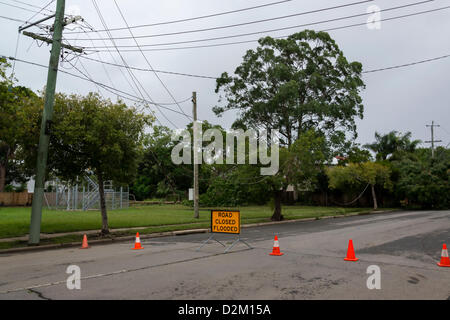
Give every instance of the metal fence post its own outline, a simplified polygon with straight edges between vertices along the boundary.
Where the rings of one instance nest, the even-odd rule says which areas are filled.
[[[121,185],[120,190],[120,207],[122,210],[123,206],[123,188]]]

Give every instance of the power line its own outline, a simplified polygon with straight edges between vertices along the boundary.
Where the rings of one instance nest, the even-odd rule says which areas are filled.
[[[438,60],[450,57],[450,53],[449,55],[445,55],[440,57],[433,58],[405,64],[383,68],[375,69],[361,72],[364,73],[370,73],[377,72],[399,68]],[[79,78],[85,80],[89,81],[93,83],[109,89],[129,96],[138,99],[135,101],[142,101],[142,99],[120,90],[106,85],[91,79],[84,78],[66,71],[60,69],[60,72]],[[41,64],[33,62],[11,57],[3,56],[5,55],[0,55],[0,57],[15,61],[40,67],[47,68],[47,67]],[[143,100],[151,104],[162,106],[167,105],[173,105],[176,103],[160,103],[150,102]],[[183,103],[188,101],[192,98],[190,97],[186,99],[178,102],[179,103]],[[175,110],[168,108],[164,108],[172,112],[181,113]],[[117,65],[115,66],[122,67],[126,66]]]
[[[100,10],[95,0],[92,0],[92,3],[95,9],[96,10],[102,24],[105,28],[107,28],[106,23],[104,20]],[[138,85],[137,85],[132,72],[127,68],[128,73],[137,90],[142,97],[143,97]],[[114,46],[115,47],[115,51],[118,52],[123,64],[127,67],[127,64],[116,45],[113,39],[109,39]],[[129,83],[133,90],[134,92],[134,89],[130,83]],[[108,33],[109,36],[112,36],[110,35],[112,34]]]
[[[137,78],[129,68],[127,68],[127,70],[141,97],[144,102],[145,100],[144,96],[139,88],[140,85],[141,89],[145,92],[149,99],[153,102],[153,100],[144,87],[139,81]],[[97,13],[101,21],[101,22],[105,29],[109,29],[108,28],[99,8],[96,2],[96,0],[92,0],[92,2]],[[115,42],[110,32],[108,32],[109,39],[113,44],[115,46],[116,50],[125,66],[128,66],[120,51],[117,47]],[[158,110],[169,123],[176,128],[176,125],[162,112],[157,104],[155,104],[155,105]],[[162,124],[159,119],[155,116],[157,120],[160,124]]]
[[[34,10],[25,8],[19,6],[6,3],[5,4],[2,0],[0,3],[5,5],[17,8],[25,11],[32,12],[38,14],[38,13],[46,16],[50,16],[56,13],[54,12],[56,11],[47,8],[50,4],[54,2],[56,0],[52,0],[51,3],[42,8],[42,7],[28,3],[22,1],[14,0],[9,0],[17,3],[22,4],[40,10],[38,11]],[[49,13],[50,14],[45,14],[40,11],[45,11]],[[65,14],[63,15],[65,16],[69,16],[71,15]],[[28,19],[31,20],[31,19],[32,18]]]
[[[47,7],[51,5],[55,0],[51,0],[49,3],[42,8],[31,17],[29,19],[28,18],[26,23],[28,23],[28,21],[30,21],[34,18],[39,14],[45,15],[47,15],[41,12],[46,9],[47,9]],[[19,31],[20,33],[20,28]]]
[[[188,30],[166,33],[155,34],[147,35],[143,35],[131,37],[115,37],[114,40],[123,40],[135,38],[149,38],[167,36],[177,35],[191,33],[195,33],[216,30],[224,29],[243,26],[260,23],[278,20],[321,12],[342,8],[361,4],[374,1],[375,0],[366,0],[362,1],[356,2],[340,5],[303,12],[293,14],[270,18],[240,23],[228,25],[205,28],[200,29]],[[409,5],[406,6],[417,5],[434,1],[435,0],[428,0]],[[103,38],[95,39],[96,40],[100,40]],[[405,6],[401,6],[397,8],[405,7]],[[78,39],[81,40],[86,40],[84,39]],[[363,14],[366,15],[367,13]]]
[[[445,128],[441,126],[441,129],[445,132],[450,136],[450,132],[445,129]]]
[[[153,70],[153,68],[149,61],[141,49],[132,31],[128,26],[129,26],[119,6],[118,5],[116,0],[114,0],[114,2],[125,24],[128,28],[128,30],[133,38],[133,39],[140,51],[140,52],[150,69]],[[154,72],[155,75],[161,84],[169,95],[173,100],[175,102],[177,101],[171,92],[159,76],[158,73]],[[177,102],[177,105],[180,110],[185,116],[189,121],[190,119],[188,115],[186,115],[186,114],[179,104]]]
[[[59,70],[59,72],[93,83],[114,94],[119,97],[135,102],[139,103],[144,102],[150,104],[157,105],[162,108],[175,113],[182,114],[178,111],[164,106],[165,105],[172,105],[175,103],[159,103],[151,102],[133,95],[124,91],[114,88],[89,78],[76,68],[84,76],[80,76],[63,70]],[[27,64],[36,66],[47,69],[47,66],[41,64],[20,59],[6,56],[0,54],[0,57],[19,62]],[[389,68],[382,68],[374,70],[370,70],[369,72],[383,71],[385,70],[394,69],[394,67],[387,67]],[[395,67],[402,67],[409,66],[417,64],[417,63],[412,63],[396,66]],[[431,59],[423,60],[419,63],[426,62],[437,60],[437,58],[433,58]],[[183,103],[188,101],[192,98],[190,97],[182,101],[177,102],[179,103]],[[438,58],[442,58],[449,57],[450,55],[446,55]]]
[[[111,85],[115,88],[115,86],[109,73],[105,66],[105,62],[102,59],[100,53],[97,52],[98,60],[102,65],[104,71]],[[124,76],[126,80],[128,80],[123,73],[121,69],[119,71],[121,72],[122,76]],[[116,61],[111,52],[110,54],[111,56],[116,63]],[[89,37],[89,34],[86,35]],[[80,56],[78,57],[82,57],[84,56]],[[92,44],[94,45],[93,41]]]
[[[228,11],[212,14],[195,17],[169,21],[150,24],[140,25],[134,26],[130,26],[131,29],[138,28],[149,27],[154,26],[171,24],[190,21],[208,18],[224,15],[252,10],[270,6],[276,5],[293,1],[294,0],[282,0],[284,1],[279,1],[265,4],[256,6],[239,9]],[[128,28],[112,28],[105,30],[95,30],[98,32],[116,31],[121,30],[125,30]],[[79,33],[83,31],[76,32],[70,32],[66,34],[69,34]]]
[[[136,95],[138,95],[137,91],[135,89],[128,78],[127,78],[122,69],[119,69],[120,72],[122,76],[128,84],[132,90]],[[109,52],[108,52],[115,64],[117,62],[114,56],[110,50]],[[109,79],[114,88],[115,87],[111,79]],[[101,61],[100,55],[97,51],[97,54]],[[83,22],[86,24],[92,29],[87,22]],[[106,43],[104,40],[103,42],[105,45],[106,47]],[[108,73],[106,71],[107,76],[109,77]],[[92,43],[92,45],[94,45],[93,41],[91,41]],[[86,35],[89,37],[89,34]]]
[[[370,73],[382,71],[395,69],[410,66],[424,63],[438,60],[450,57],[450,54],[448,54],[443,56],[418,61],[400,65],[393,66],[382,68],[364,71],[361,73]]]
[[[145,47],[164,46],[180,44],[192,43],[210,41],[232,38],[241,37],[251,35],[278,31],[314,25],[357,17],[367,15],[367,13],[360,14],[343,17],[310,23],[300,25],[255,32],[225,36],[211,38],[165,43],[150,44],[146,45],[141,45],[141,47]],[[197,46],[177,47],[167,48],[145,49],[141,49],[144,51],[164,51],[185,49],[202,48],[221,46],[256,42],[260,39],[251,39],[253,40],[248,40],[233,42]],[[387,18],[380,19],[379,21],[386,21],[395,20],[442,10],[449,9],[450,5],[449,6],[433,9]],[[324,29],[319,31],[329,31],[349,28],[359,26],[367,26],[366,22]],[[82,47],[86,51],[93,51],[106,52],[110,49],[100,49],[103,47]],[[134,52],[139,50],[133,49],[126,49],[121,52]],[[400,7],[395,7],[393,8],[384,9],[381,11],[393,10]],[[290,37],[288,36],[279,36],[274,38],[278,39]],[[123,47],[131,47],[129,46],[120,46]]]
[[[92,77],[88,71],[83,64],[82,61],[78,61],[83,69],[84,69],[85,73],[84,73],[75,66],[77,65],[72,64],[72,62],[71,61],[67,61],[71,66],[81,74],[90,80],[92,80]],[[97,88],[98,93],[101,95],[103,99],[105,98],[101,92],[99,88],[100,88],[100,86],[96,84],[95,84]]]
[[[27,6],[39,9],[41,9],[41,7],[21,1],[15,0],[9,0],[20,4],[28,5]],[[47,9],[47,8],[42,9],[53,14],[55,13],[55,11]]]
[[[1,4],[12,7],[20,9],[26,11],[34,13],[38,13],[43,15],[48,16],[48,15],[35,10],[30,9],[21,7],[22,6],[19,6],[7,3],[0,1],[0,5]]]
[[[210,79],[217,79],[217,77],[208,76],[204,75],[193,74],[177,72],[170,71],[166,71],[154,69],[149,69],[130,66],[127,66],[132,70],[148,72],[153,72],[167,74],[182,76],[199,78]],[[86,59],[92,61],[104,64],[122,68],[125,68],[125,66],[120,64],[102,61],[102,60],[92,58],[85,56],[80,56],[80,58]]]
[[[27,21],[14,18],[4,16],[0,16],[0,18],[12,21],[24,23],[27,23]]]
[[[15,51],[14,56],[16,59],[18,51],[19,48],[20,34],[19,32],[17,35],[17,37]],[[16,66],[15,60],[12,67],[11,79],[13,79],[15,72],[15,64]]]
[[[108,89],[114,91],[112,92],[118,96],[137,102],[144,102],[152,105],[156,105],[169,111],[180,114],[182,114],[178,111],[164,106],[173,105],[176,103],[167,103],[151,102],[147,100],[140,98],[129,93],[112,87],[84,76],[82,76],[63,70],[57,70],[60,72],[71,76],[80,79],[84,80]],[[43,68],[47,68],[49,67],[35,62],[27,61],[22,59],[0,55],[0,57],[19,62]],[[177,102],[182,103],[189,101],[191,97]]]
[[[361,73],[373,73],[388,70],[396,69],[434,61],[450,57],[450,54],[432,58],[408,63],[404,64],[386,67],[364,71]],[[139,71],[148,72],[154,72],[181,76],[190,77],[201,78],[215,80],[217,79],[217,77],[202,75],[193,74],[168,71],[140,68],[132,66],[127,66],[131,69]],[[96,62],[113,66],[121,68],[126,68],[126,66],[114,63],[107,62],[83,56],[80,56],[80,58],[87,59]]]

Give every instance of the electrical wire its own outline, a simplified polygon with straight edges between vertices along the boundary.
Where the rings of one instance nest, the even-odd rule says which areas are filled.
[[[106,23],[97,4],[95,0],[92,0],[92,3],[97,13],[104,28],[107,28]],[[138,92],[143,97],[138,85],[137,84],[137,79],[135,80],[133,73],[127,68],[126,69],[127,71]],[[123,64],[127,67],[127,63],[126,62],[116,45],[113,39],[109,39],[114,46],[115,50],[119,55],[121,59]],[[108,33],[109,37],[110,36],[112,34]]]
[[[125,18],[122,11],[118,5],[116,0],[114,0],[115,5],[119,12],[133,39],[137,46],[140,50],[140,52],[150,69],[153,70],[153,68],[148,59],[141,49],[132,31],[129,27],[128,23]],[[176,103],[176,99],[166,85],[159,76],[158,73],[154,72],[155,75],[161,84],[169,95],[173,100]],[[180,111],[184,114],[186,118],[190,121],[191,119],[184,111],[178,103],[177,104],[177,105]]]
[[[27,19],[27,24],[30,21],[39,14],[45,15],[48,16],[47,14],[42,13],[42,11],[52,4],[55,0],[51,0],[51,1],[37,12],[31,17],[32,18]]]
[[[70,64],[79,72],[85,76],[89,79],[92,80],[92,76],[91,75],[82,62],[78,58],[77,62],[78,61],[85,72],[85,74],[84,74],[74,65],[69,61],[67,62]],[[96,84],[95,84],[97,88],[97,92],[101,95],[104,100],[105,98],[101,92],[100,90],[100,86],[99,86]]]
[[[160,43],[141,45],[141,47],[167,46],[171,45],[191,43],[211,41],[240,37],[257,34],[277,31],[308,26],[357,17],[367,15],[367,13],[360,14],[343,17],[310,23],[300,25],[255,32],[225,36],[210,38],[192,40],[164,43]],[[182,47],[147,49],[141,49],[144,51],[160,51],[184,49],[203,48],[221,46],[239,44],[256,42],[260,39],[254,39],[242,41],[206,45]],[[450,6],[433,9],[387,18],[380,19],[379,21],[387,21],[400,19],[404,18],[438,11],[448,9],[450,8]],[[319,31],[328,31],[344,29],[359,26],[367,26],[366,22],[360,23],[325,29]],[[105,52],[109,51],[109,46],[102,50],[102,47],[83,47],[84,51]],[[139,51],[136,49],[126,49],[121,52],[132,52]],[[286,38],[290,35],[283,36],[273,37],[276,39]],[[395,7],[393,8],[383,9],[384,11],[397,9],[400,7]],[[135,47],[133,46],[119,46],[122,47]]]
[[[143,101],[147,101],[146,100],[143,95],[137,84],[139,84],[142,89],[153,103],[153,100],[143,86],[135,76],[132,71],[128,68],[127,69],[127,70],[140,95],[141,96]],[[101,21],[101,22],[105,29],[109,29],[108,28],[99,8],[95,0],[91,0],[97,13]],[[157,104],[155,104],[158,110],[169,123],[176,128],[176,125],[162,112]],[[127,64],[120,51],[117,47],[116,48],[116,50],[120,57],[124,65],[127,66]],[[114,40],[112,37],[111,33],[108,32],[109,39],[113,44],[115,47],[116,45]],[[155,116],[157,120],[160,124],[162,124],[159,119]]]
[[[305,11],[293,14],[270,18],[228,25],[212,27],[200,29],[188,30],[166,33],[155,34],[147,35],[142,35],[130,37],[115,37],[114,40],[123,40],[135,38],[148,38],[168,36],[176,35],[209,31],[218,30],[237,27],[266,22],[284,19],[289,18],[321,12],[342,8],[361,4],[374,1],[375,0],[366,0],[364,1],[354,2],[352,3],[323,8],[309,11]],[[405,5],[407,6],[416,5],[427,3],[435,0],[426,0],[420,2],[409,5]],[[400,6],[400,8],[406,6]],[[101,38],[95,40],[101,40]],[[79,40],[85,40],[84,38]],[[366,15],[367,13],[363,14]]]
[[[114,82],[113,82],[111,77],[106,67],[105,66],[106,63],[102,60],[100,53],[97,52],[98,62],[100,62],[102,65],[104,72],[113,88],[115,88]],[[110,54],[115,62],[115,60],[114,57],[111,52]],[[125,78],[125,76],[122,71],[123,70],[119,70],[122,74]],[[83,57],[81,54],[80,57]],[[89,36],[88,33],[87,35]],[[93,42],[92,43],[93,45]]]
[[[333,200],[329,200],[332,202],[340,206],[347,206],[352,204],[361,198],[369,186],[371,184],[367,184],[363,191],[359,194],[359,196],[350,202],[346,203],[340,203]]]
[[[450,132],[445,129],[444,127],[440,126],[440,130],[441,129],[445,132],[450,136]]]
[[[7,3],[0,1],[0,5],[1,4],[12,7],[26,11],[38,14],[43,14],[41,15],[50,16],[47,14],[45,14],[35,10],[25,8],[15,5]]]
[[[386,67],[364,71],[361,73],[373,73],[388,70],[411,66],[424,63],[442,59],[450,57],[450,54],[432,58],[413,62],[404,64]],[[153,70],[129,66],[129,68],[134,70],[148,72],[155,72],[175,75],[182,76],[200,78],[215,80],[218,78],[216,77],[185,73],[167,71],[157,70]],[[118,64],[107,62],[102,61],[95,59],[89,58],[84,56],[80,56],[80,58],[86,59],[97,62],[118,67],[125,68],[125,66]]]
[[[410,63],[399,65],[382,68],[364,71],[361,73],[371,73],[388,70],[396,69],[409,66],[420,64],[424,63],[438,60],[450,57],[450,54],[448,54],[443,56],[427,59],[418,61]]]
[[[0,16],[1,19],[4,19],[16,22],[27,23],[27,21],[14,18],[10,17],[2,16]]]
[[[214,81],[217,77],[208,76],[204,75],[192,74],[177,72],[170,71],[166,71],[154,69],[149,69],[130,66],[127,66],[132,70],[148,72],[153,72],[167,74],[182,76],[200,78],[209,79],[213,79]],[[120,64],[102,61],[101,59],[96,59],[85,56],[80,56],[80,58],[86,59],[92,61],[104,64],[122,68],[125,68],[125,66]]]
[[[20,33],[17,34],[17,35],[15,51],[14,56],[14,58],[17,58],[17,56],[19,45],[20,37]],[[14,60],[12,68],[11,79],[14,77],[16,63]]]
[[[20,4],[28,5],[26,6],[32,7],[37,9],[41,9],[46,11],[53,14],[56,13],[52,10],[47,9],[46,7],[43,9],[40,7],[36,5],[30,4],[22,1],[14,0],[9,0]]]
[[[186,18],[182,19],[163,22],[134,26],[130,26],[131,29],[137,28],[150,27],[154,26],[171,24],[190,21],[208,18],[219,16],[251,10],[257,9],[270,6],[276,5],[293,1],[294,0],[282,0],[284,1],[279,1],[265,4],[256,6],[239,9],[228,11],[212,14],[206,15],[190,18]],[[97,32],[116,31],[121,30],[125,30],[128,28],[112,28],[107,30],[97,30]],[[70,32],[66,34],[72,34],[78,32]]]
[[[109,89],[113,93],[120,97],[133,101],[140,103],[143,102],[153,105],[158,105],[158,106],[174,113],[181,114],[179,111],[166,107],[166,105],[174,105],[174,103],[161,103],[151,102],[147,100],[140,98],[122,90],[113,88],[107,85],[89,78],[85,76],[81,76],[64,70],[59,70],[59,72],[69,75],[73,77],[87,81],[100,86],[106,89]],[[26,64],[36,66],[43,68],[48,69],[48,66],[34,62],[28,61],[22,59],[0,55],[0,57]],[[191,100],[191,96],[190,98],[177,102],[181,103]]]
[[[135,89],[128,78],[127,78],[122,69],[119,69],[120,72],[122,76],[128,84],[132,90],[136,95],[140,95],[139,94]],[[117,62],[114,56],[111,51],[109,52],[108,52],[115,64],[116,63],[117,65]],[[83,22],[88,25],[88,27],[92,30],[94,30],[87,22]],[[115,87],[111,79],[110,80],[110,81],[113,87]],[[97,51],[97,55],[100,56],[98,52]],[[89,37],[89,34],[86,33],[88,37]],[[106,42],[102,42],[105,44],[106,46]],[[106,73],[107,75],[108,77],[108,73]],[[93,45],[93,42],[92,43]]]

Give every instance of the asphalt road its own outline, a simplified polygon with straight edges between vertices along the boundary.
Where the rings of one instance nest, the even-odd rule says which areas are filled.
[[[199,251],[195,251],[210,234],[197,234],[142,240],[144,250],[131,250],[133,243],[123,243],[95,246],[87,250],[75,248],[28,253],[0,255],[0,299],[347,299],[450,299],[450,268],[442,268],[435,265],[439,261],[443,242],[450,245],[450,211],[418,211],[387,213],[303,222],[295,222],[243,229],[241,237],[254,248],[249,250],[243,243],[239,243],[228,253],[224,254],[222,246],[216,242],[209,243]],[[69,290],[66,285],[66,270],[69,265],[78,265],[81,271],[81,290]],[[368,290],[366,283],[368,278],[367,268],[371,265],[378,265],[381,271],[381,289]],[[358,262],[344,262],[349,238],[353,239]],[[275,233],[279,238],[280,247],[284,255],[278,257],[270,256]],[[235,237],[228,235],[218,235],[217,239],[230,246]]]

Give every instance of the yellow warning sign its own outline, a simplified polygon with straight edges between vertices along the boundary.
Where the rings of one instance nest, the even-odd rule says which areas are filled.
[[[216,233],[223,233],[240,234],[240,211],[235,211],[215,210],[211,210],[211,232]]]

